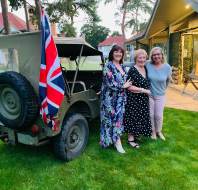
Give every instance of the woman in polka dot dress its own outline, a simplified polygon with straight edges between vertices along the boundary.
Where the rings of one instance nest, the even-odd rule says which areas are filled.
[[[139,148],[139,144],[135,141],[135,138],[141,135],[146,136],[151,136],[152,129],[149,110],[149,106],[150,84],[147,76],[147,72],[145,67],[145,63],[147,58],[147,54],[145,50],[141,49],[140,49],[135,52],[135,65],[131,67],[128,73],[127,79],[131,80],[133,86],[129,87],[127,90],[127,102],[125,106],[125,111],[124,122],[125,130],[128,134],[128,143],[134,148]]]

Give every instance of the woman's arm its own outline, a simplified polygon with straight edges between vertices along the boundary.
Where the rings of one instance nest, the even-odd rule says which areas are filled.
[[[173,77],[169,76],[166,81],[166,88],[167,88],[169,84],[172,80],[172,78]]]
[[[134,86],[132,81],[132,85],[126,89],[134,93],[143,93],[150,94],[150,90],[149,90],[135,86],[135,84]],[[134,77],[134,72],[133,68],[131,68],[128,73],[128,78],[126,79],[129,79],[133,81],[133,79],[135,76]]]
[[[167,79],[166,82],[166,89],[171,81],[172,83],[172,69],[169,65],[169,70],[170,68],[168,77]]]
[[[127,89],[132,92],[135,93],[144,93],[150,95],[151,94],[150,90],[142,88],[137,87],[133,85],[128,88]]]

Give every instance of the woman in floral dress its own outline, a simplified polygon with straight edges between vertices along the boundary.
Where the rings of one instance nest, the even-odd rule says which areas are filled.
[[[104,66],[103,73],[103,81],[101,91],[101,109],[100,116],[101,120],[100,137],[100,143],[102,147],[107,147],[114,144],[118,152],[125,153],[121,143],[120,137],[124,131],[123,120],[123,116],[126,99],[125,89],[131,86],[131,82],[126,80],[126,71],[122,64],[123,62],[124,52],[122,48],[116,45],[114,45],[109,54],[109,62]]]

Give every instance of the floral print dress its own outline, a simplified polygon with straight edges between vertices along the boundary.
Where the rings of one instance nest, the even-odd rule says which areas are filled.
[[[104,67],[103,72],[103,81],[101,91],[101,100],[100,117],[101,121],[100,134],[100,143],[102,147],[107,147],[110,145],[115,143],[122,134],[124,131],[123,120],[124,108],[125,110],[126,96],[125,89],[123,89],[123,86],[126,80],[126,74],[122,75],[120,72],[112,62],[108,62]],[[123,71],[126,73],[124,66],[122,66]]]

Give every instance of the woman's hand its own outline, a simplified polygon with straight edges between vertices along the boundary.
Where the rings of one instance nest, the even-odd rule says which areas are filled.
[[[129,88],[131,85],[132,87],[132,82],[129,80],[131,79],[127,80],[123,86],[124,89]]]
[[[147,89],[137,87],[133,85],[132,85],[128,87],[128,90],[134,93],[144,93],[150,96],[151,95],[151,91]]]
[[[151,95],[151,91],[147,89],[144,89],[142,88],[141,92],[146,94],[150,96]]]

